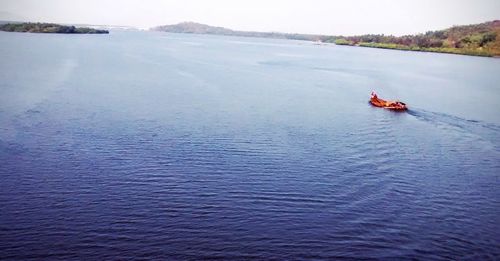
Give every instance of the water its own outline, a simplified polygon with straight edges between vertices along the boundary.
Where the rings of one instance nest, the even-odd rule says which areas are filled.
[[[297,41],[140,32],[113,32],[108,35],[61,35],[0,33],[0,259],[36,260],[103,259],[264,259],[296,260],[301,259],[456,259],[483,260],[500,258],[500,159],[500,59],[321,45]],[[372,107],[367,102],[372,88],[383,98],[399,98],[410,106],[408,113],[396,113]]]

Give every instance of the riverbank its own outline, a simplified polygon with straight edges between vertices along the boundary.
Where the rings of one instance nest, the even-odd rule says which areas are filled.
[[[500,55],[496,55],[488,52],[484,50],[449,48],[429,47],[429,48],[414,46],[408,46],[392,44],[377,43],[363,42],[356,44],[347,44],[342,42],[340,43],[334,43],[337,45],[344,45],[358,47],[363,47],[385,49],[408,51],[429,52],[453,54],[475,56],[489,57],[493,57],[498,58]]]

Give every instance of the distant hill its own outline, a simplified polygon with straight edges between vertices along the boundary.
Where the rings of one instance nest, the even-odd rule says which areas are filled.
[[[263,32],[239,31],[192,22],[185,22],[177,24],[160,26],[152,28],[150,30],[175,33],[209,34],[267,38],[288,39],[312,41],[327,43],[334,43],[338,45],[343,45],[415,51],[437,52],[483,56],[500,56],[500,21],[496,20],[479,24],[458,26],[454,26],[447,29],[435,31],[430,31],[423,34],[409,35],[397,37],[392,35],[374,34],[355,36],[337,36],[321,35],[299,34],[292,34],[273,32]]]
[[[316,41],[326,41],[330,36],[319,35],[301,34],[291,34],[275,32],[265,32],[243,31],[238,31],[229,29],[222,27],[209,26],[209,25],[192,22],[184,22],[172,25],[168,25],[158,26],[150,29],[156,31],[175,33],[207,34],[222,35],[234,36],[255,37],[266,38],[289,39],[297,40]]]
[[[62,25],[50,23],[6,23],[4,24],[0,24],[0,31],[15,32],[43,33],[52,33],[75,34],[107,34],[110,32],[106,30],[101,30],[85,27],[79,27]]]
[[[184,33],[203,34],[207,34],[230,35],[234,35],[235,31],[221,27],[217,27],[193,22],[183,22],[178,24],[170,25],[165,25],[152,28],[152,30],[176,33]]]
[[[419,51],[439,52],[460,54],[486,56],[500,56],[500,20],[497,20],[483,23],[470,25],[456,26],[447,29],[435,31],[429,31],[424,34],[408,35],[399,37],[383,35],[364,35],[358,36],[340,37],[335,40],[335,44],[380,48]]]

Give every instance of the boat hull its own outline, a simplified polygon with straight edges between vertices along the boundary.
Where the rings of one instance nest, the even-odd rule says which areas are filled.
[[[374,105],[373,106],[391,110],[398,111],[406,111],[408,108],[405,103],[404,103],[397,101],[387,101],[377,98],[374,98],[370,99],[370,104]]]

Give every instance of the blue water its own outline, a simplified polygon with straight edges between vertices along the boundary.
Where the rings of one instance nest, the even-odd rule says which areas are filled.
[[[113,32],[108,35],[67,35],[0,33],[0,259],[25,260],[123,260],[127,259],[186,260],[214,259],[301,260],[344,259],[499,260],[500,253],[500,59],[335,46],[296,41],[142,32]],[[407,113],[397,113],[369,106],[367,101],[373,89],[383,98],[398,98],[411,106]]]

